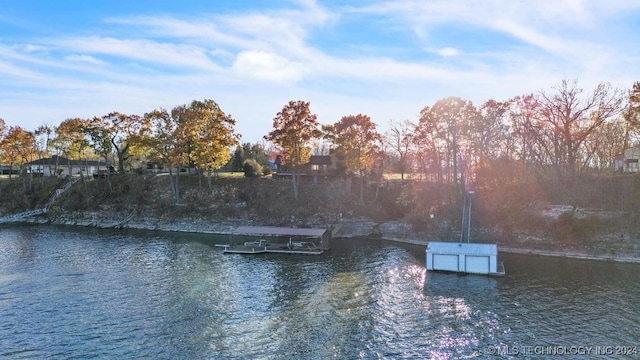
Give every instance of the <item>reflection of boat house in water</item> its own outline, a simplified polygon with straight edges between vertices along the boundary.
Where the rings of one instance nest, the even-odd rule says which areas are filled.
[[[240,226],[233,231],[233,236],[232,243],[228,245],[224,245],[224,253],[252,254],[267,253],[301,254],[318,255],[329,249],[329,245],[331,236],[331,231],[326,229],[308,228],[288,228],[284,227],[252,226]],[[247,237],[258,237],[258,240],[250,241],[241,241]]]
[[[496,244],[467,243],[449,242],[429,242],[426,251],[426,264],[427,270],[457,272],[477,274],[500,275],[504,275],[504,268],[498,262],[498,250]]]

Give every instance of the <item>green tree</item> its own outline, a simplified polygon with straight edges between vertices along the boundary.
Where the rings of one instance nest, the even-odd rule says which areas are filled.
[[[322,136],[316,114],[312,114],[310,110],[310,102],[298,101],[291,101],[279,112],[273,120],[273,130],[264,138],[274,143],[282,149],[285,164],[291,169],[294,198],[298,200],[298,182],[296,176],[296,168],[308,162],[311,154],[311,150],[308,146],[311,141]]]
[[[243,165],[245,160],[243,146],[236,146],[231,162],[231,167],[232,171],[240,171],[243,169]]]
[[[268,159],[268,155],[264,145],[260,143],[253,143],[255,144],[248,143],[244,143],[243,146],[245,157],[247,159],[252,159],[256,161],[260,166],[264,168],[269,167]]]

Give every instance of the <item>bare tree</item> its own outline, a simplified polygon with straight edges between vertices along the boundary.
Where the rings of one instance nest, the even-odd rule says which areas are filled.
[[[618,119],[606,123],[594,131],[594,133],[585,142],[585,153],[583,157],[583,167],[595,167],[598,171],[602,171],[606,169],[614,169],[616,157],[624,152],[625,148],[625,134],[626,130],[624,120]]]
[[[628,94],[628,103],[623,114],[623,117],[625,121],[625,140],[624,147],[625,149],[640,142],[640,82],[635,82]]]
[[[549,125],[558,135],[559,142],[553,145],[558,147],[560,159],[556,158],[557,168],[559,179],[568,176],[568,180],[574,180],[576,171],[580,171],[579,164],[581,164],[579,156],[584,144],[593,133],[609,119],[619,114],[622,110],[623,94],[620,89],[613,89],[609,83],[600,83],[590,95],[583,99],[579,98],[583,91],[577,85],[577,80],[571,81],[563,80],[560,85],[553,88],[555,92],[549,94],[543,91],[540,92],[542,109],[540,120]]]
[[[382,140],[386,146],[398,155],[399,163],[399,168],[401,175],[401,179],[404,180],[404,176],[407,171],[409,155],[411,154],[414,148],[415,141],[415,124],[408,120],[405,120],[401,122],[397,122],[390,120],[388,129],[384,134]]]

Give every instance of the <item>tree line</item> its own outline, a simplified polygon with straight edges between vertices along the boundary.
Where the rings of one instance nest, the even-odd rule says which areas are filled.
[[[364,203],[363,192],[365,180],[380,180],[385,172],[396,171],[403,179],[408,175],[437,183],[452,184],[463,190],[483,176],[506,176],[501,181],[525,182],[536,176],[544,176],[569,185],[581,173],[613,170],[616,157],[626,149],[637,144],[640,127],[640,81],[626,92],[603,82],[587,93],[580,88],[577,80],[564,80],[550,89],[498,101],[491,99],[478,106],[460,97],[446,97],[422,109],[417,120],[390,121],[387,132],[379,133],[375,122],[366,114],[346,115],[333,124],[321,125],[306,101],[290,101],[273,119],[273,129],[263,137],[280,154],[279,161],[291,170],[294,193],[297,199],[297,169],[308,162],[311,154],[332,154],[338,162],[338,170],[345,175],[352,175],[360,180],[360,201]],[[212,100],[193,101],[189,104],[176,106],[172,110],[156,109],[140,116],[115,112],[89,119],[74,118],[65,120],[56,126],[42,125],[33,131],[7,125],[0,118],[0,164],[23,170],[24,164],[52,154],[78,160],[96,158],[117,164],[117,171],[124,174],[132,159],[141,158],[169,169],[174,197],[179,202],[178,171],[182,168],[192,168],[203,174],[210,174],[224,166],[236,170],[248,159],[265,166],[271,147],[263,144],[240,144],[240,135],[235,132],[236,120]]]

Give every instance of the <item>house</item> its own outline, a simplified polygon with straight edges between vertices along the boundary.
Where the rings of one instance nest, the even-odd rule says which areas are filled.
[[[4,165],[0,165],[0,175],[11,175],[18,174],[18,170],[12,168],[12,167]]]
[[[65,176],[78,174],[82,173],[86,176],[98,175],[106,173],[110,167],[107,163],[97,160],[73,160],[60,156],[55,155],[48,158],[42,158],[25,164],[25,166],[27,173],[38,174],[42,176]]]
[[[326,155],[312,155],[309,160],[309,162],[303,165],[296,171],[296,175],[300,181],[314,184],[318,184],[326,180],[342,176],[341,174],[338,174],[335,162],[332,156]],[[279,168],[281,171],[276,172],[272,176],[279,179],[291,179],[292,174],[290,170]]]
[[[640,172],[639,162],[640,160],[640,146],[637,146],[626,149],[624,152],[622,162],[622,172],[630,172],[635,173]]]
[[[330,171],[335,169],[335,165],[333,164],[332,157],[328,155],[312,155],[309,161],[306,165],[309,174],[322,175],[326,175]]]

